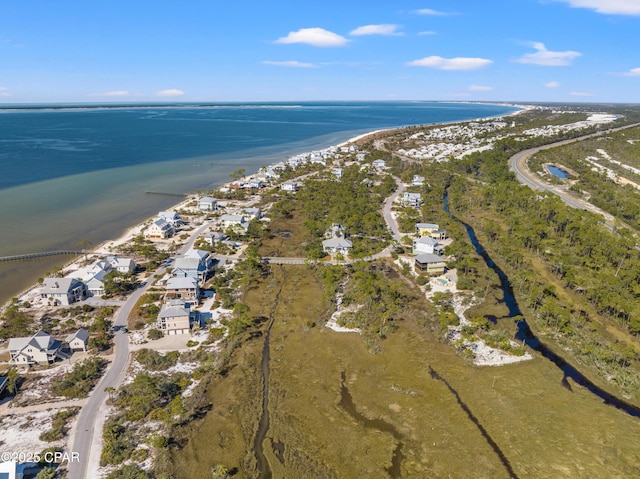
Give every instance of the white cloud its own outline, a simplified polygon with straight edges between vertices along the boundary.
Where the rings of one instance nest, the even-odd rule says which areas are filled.
[[[263,61],[262,64],[276,66],[288,67],[293,68],[317,68],[318,66],[314,64],[310,63],[305,63],[297,61]]]
[[[593,96],[593,94],[588,92],[570,92],[570,95],[576,97],[589,97]]]
[[[358,27],[350,32],[350,35],[355,36],[374,35],[378,35],[395,36],[402,35],[402,33],[397,31],[399,25],[391,24],[378,24],[374,25],[367,25]]]
[[[483,68],[493,63],[492,60],[481,58],[470,58],[458,57],[449,59],[438,56],[431,56],[409,62],[407,65],[412,66],[418,66],[429,67],[444,70],[475,70]]]
[[[416,14],[421,15],[439,16],[443,16],[454,15],[453,13],[438,11],[432,9],[426,8],[422,8],[424,9],[419,9],[415,11]]]
[[[359,27],[350,32],[350,35],[354,36],[375,35],[398,36],[403,35],[403,33],[397,31],[400,26],[393,24],[378,24],[376,25],[367,25]]]
[[[582,56],[582,54],[574,51],[556,52],[547,50],[544,44],[540,42],[533,42],[528,44],[535,49],[537,53],[529,53],[518,59],[517,62],[525,64],[531,64],[545,66],[569,66],[575,58]]]
[[[184,91],[183,91],[176,89],[167,89],[165,90],[159,91],[156,95],[162,97],[166,97],[179,96],[184,95]]]
[[[472,85],[469,87],[469,91],[489,91],[493,90],[493,87],[487,86],[476,85]]]
[[[0,97],[7,97],[11,96],[11,94],[8,88],[0,86]]]
[[[621,74],[624,76],[635,77],[640,76],[640,68],[634,68],[629,71]]]
[[[634,15],[640,15],[640,0],[559,0],[568,3],[571,7],[578,8],[586,8],[594,10],[598,13],[605,14]]]
[[[438,34],[434,31],[422,31],[417,34],[421,36],[428,35],[434,35]]]
[[[548,88],[558,88],[560,85],[560,83],[556,81],[551,81],[547,83],[544,86]]]
[[[337,47],[346,45],[349,41],[349,40],[337,34],[321,28],[307,28],[292,32],[291,32],[285,37],[280,38],[274,43],[286,44],[301,43],[319,47]]]

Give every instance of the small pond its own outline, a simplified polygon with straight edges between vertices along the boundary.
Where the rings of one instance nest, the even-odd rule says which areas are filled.
[[[555,176],[561,179],[565,179],[569,177],[570,175],[568,172],[556,166],[552,165],[547,165],[546,167],[549,172]]]

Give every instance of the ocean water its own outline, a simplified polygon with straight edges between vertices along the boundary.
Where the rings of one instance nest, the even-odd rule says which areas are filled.
[[[243,167],[250,173],[267,164],[283,160],[294,154],[334,145],[365,132],[408,125],[450,122],[501,115],[513,112],[515,108],[500,105],[427,102],[307,102],[297,103],[95,107],[33,106],[26,108],[0,107],[0,256],[76,247],[82,240],[95,244],[118,237],[129,227],[176,203],[177,198],[144,194],[148,191],[183,193],[218,186],[228,180],[231,172]],[[0,301],[5,301],[27,287],[57,264],[65,262],[69,258],[59,257],[55,260],[0,263]]]

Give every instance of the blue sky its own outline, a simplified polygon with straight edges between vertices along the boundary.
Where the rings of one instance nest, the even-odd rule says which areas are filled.
[[[380,0],[259,0],[185,0],[181,1],[113,0],[106,2],[66,0],[1,0],[0,5],[0,103],[57,102],[128,102],[370,100],[551,101],[568,102],[640,102],[640,0],[452,0],[448,1]]]

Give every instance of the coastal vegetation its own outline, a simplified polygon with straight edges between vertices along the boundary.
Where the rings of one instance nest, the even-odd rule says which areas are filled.
[[[437,127],[411,127],[361,142],[361,161],[344,166],[342,179],[321,173],[308,176],[296,194],[273,191],[262,195],[260,206],[269,212],[270,222],[255,221],[243,239],[243,256],[232,268],[218,269],[208,285],[216,291],[216,302],[230,313],[210,330],[207,341],[188,341],[189,351],[164,353],[144,348],[135,353],[135,363],[124,386],[108,392],[116,413],[105,423],[101,461],[113,478],[274,477],[445,477],[453,471],[461,477],[582,477],[585,470],[596,477],[631,477],[637,474],[638,445],[627,439],[638,435],[640,427],[632,405],[640,404],[640,309],[640,262],[635,231],[623,227],[611,232],[597,215],[567,206],[554,196],[519,185],[508,168],[508,157],[522,149],[578,134],[567,130],[551,138],[513,138],[531,127],[585,120],[589,112],[579,111],[560,113],[534,110],[518,117],[517,126],[501,126],[493,148],[442,161],[419,161],[396,152],[407,145],[418,146],[420,135]],[[423,196],[420,208],[395,208],[402,232],[413,233],[417,222],[436,222],[451,240],[444,252],[449,268],[457,269],[456,292],[432,292],[437,283],[413,272],[411,255],[398,256],[411,248],[411,237],[372,260],[392,242],[381,210],[384,200],[397,189],[396,177],[409,184],[416,174],[426,178],[424,185],[408,188]],[[629,402],[627,409],[605,404],[580,382],[534,351],[531,344],[513,342],[525,322],[550,349],[577,366],[585,378]],[[104,364],[92,359],[78,364],[56,387],[59,395],[87,394]],[[536,355],[534,360],[492,368],[474,366],[472,348],[464,343],[478,341],[517,357]],[[355,245],[349,257],[331,265],[322,249],[322,240],[332,223],[342,224]],[[136,327],[143,327],[157,316],[160,295],[155,291],[142,296],[129,320]],[[109,334],[111,309],[66,313],[90,321],[93,341]],[[139,236],[126,250],[147,258],[149,272],[158,264],[163,253]],[[279,265],[264,256],[305,257],[304,264]],[[374,172],[369,163],[384,158],[388,169]],[[520,311],[516,314],[506,292],[511,288]],[[346,330],[325,328],[331,319]],[[460,339],[452,341],[452,328],[460,328]],[[12,315],[28,314],[16,305]],[[55,435],[64,429],[57,417]]]

